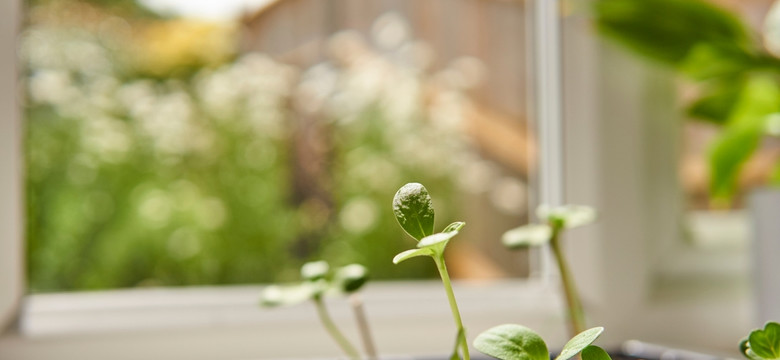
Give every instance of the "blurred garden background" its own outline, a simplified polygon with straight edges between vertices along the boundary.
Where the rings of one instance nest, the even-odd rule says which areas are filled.
[[[431,277],[436,269],[421,261],[393,267],[391,257],[412,244],[396,226],[390,205],[394,192],[406,182],[422,182],[431,190],[437,209],[437,227],[473,213],[460,252],[470,254],[457,276],[495,277],[528,274],[525,256],[500,252],[500,245],[476,246],[482,239],[491,240],[526,219],[530,142],[523,118],[522,77],[496,82],[505,89],[481,87],[489,73],[484,61],[452,47],[453,42],[438,30],[440,39],[451,46],[439,55],[436,48],[417,38],[407,19],[396,12],[364,5],[355,25],[340,11],[321,13],[326,2],[257,2],[240,17],[224,19],[185,18],[129,0],[117,1],[29,0],[20,51],[24,68],[28,288],[33,292],[62,291],[128,287],[256,283],[296,279],[302,262],[324,258],[337,266],[356,261],[367,265],[375,279]],[[479,110],[478,97],[502,101],[487,90],[503,95],[505,111]],[[292,10],[308,16],[309,21],[278,23]],[[523,72],[522,59],[501,57],[494,59]],[[519,21],[519,14],[509,14],[504,23]],[[491,12],[501,14],[501,4]]]
[[[28,0],[20,52],[23,67],[28,289],[34,292],[130,287],[261,283],[297,279],[300,264],[320,258],[339,266],[355,261],[367,265],[376,280],[433,277],[436,268],[422,261],[394,267],[389,259],[412,244],[396,225],[389,206],[394,192],[406,182],[421,182],[431,190],[438,213],[437,228],[456,219],[468,224],[450,252],[455,278],[523,277],[534,270],[527,253],[506,253],[498,240],[503,232],[528,221],[529,204],[534,204],[536,143],[527,90],[532,86],[525,4],[521,1],[478,1],[250,0],[223,3],[162,0]],[[780,98],[778,29],[780,9],[773,1],[691,0],[563,1],[562,16],[585,18],[609,45],[643,59],[669,83],[682,131],[645,140],[665,142],[678,158],[679,200],[690,217],[679,221],[690,244],[714,244],[721,250],[744,248],[748,234],[744,211],[746,194],[759,187],[780,183]],[[576,56],[564,55],[564,63],[576,61]]]

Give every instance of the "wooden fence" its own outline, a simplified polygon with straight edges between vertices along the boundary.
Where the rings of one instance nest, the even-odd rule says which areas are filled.
[[[245,30],[241,45],[244,51],[260,51],[286,62],[305,67],[321,61],[325,58],[327,37],[343,30],[355,30],[368,37],[374,21],[384,14],[394,12],[406,20],[410,28],[412,38],[427,43],[435,53],[434,68],[441,68],[455,59],[466,56],[478,59],[484,64],[486,71],[481,85],[471,91],[470,95],[477,105],[477,112],[468,127],[471,134],[487,155],[524,175],[528,174],[532,156],[520,156],[521,152],[533,154],[532,142],[526,130],[527,107],[526,102],[527,73],[526,56],[526,28],[524,18],[524,5],[522,1],[478,0],[277,0],[244,19]]]

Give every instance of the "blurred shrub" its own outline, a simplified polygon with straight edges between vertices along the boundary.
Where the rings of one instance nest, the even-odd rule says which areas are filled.
[[[465,147],[457,126],[466,102],[460,92],[413,63],[389,60],[356,35],[340,34],[331,41],[334,59],[303,71],[256,54],[246,54],[221,66],[197,67],[188,75],[165,78],[160,71],[137,71],[149,58],[132,56],[134,51],[161,51],[159,44],[149,43],[149,49],[137,46],[147,36],[115,18],[106,18],[88,26],[41,21],[31,23],[24,33],[22,50],[27,92],[25,115],[28,271],[32,291],[95,289],[135,286],[248,283],[294,279],[302,262],[315,258],[327,258],[333,263],[361,262],[369,265],[374,278],[430,276],[436,271],[422,263],[393,268],[391,256],[410,246],[395,224],[389,204],[396,188],[408,181],[422,181],[436,189],[441,208],[452,209],[455,205],[451,192]],[[192,54],[158,68],[173,69],[172,63],[191,65]],[[447,223],[454,214],[444,214],[438,223]],[[192,38],[179,42],[192,49]],[[184,34],[190,23],[172,33]]]

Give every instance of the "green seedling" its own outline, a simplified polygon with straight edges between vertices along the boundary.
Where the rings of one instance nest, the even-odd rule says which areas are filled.
[[[261,297],[261,307],[290,306],[309,301],[314,303],[318,315],[325,329],[349,358],[355,360],[360,359],[359,353],[338,328],[329,314],[323,300],[324,296],[339,295],[348,295],[355,315],[368,359],[376,359],[376,353],[367,323],[362,304],[358,291],[368,280],[368,270],[360,264],[352,264],[339,268],[332,272],[327,262],[323,261],[316,261],[304,264],[301,269],[302,282],[285,286],[273,285],[267,287]]]
[[[597,216],[594,209],[585,206],[569,205],[557,207],[550,207],[542,205],[537,210],[537,216],[543,223],[526,225],[510,230],[503,235],[502,242],[511,249],[522,249],[530,247],[549,245],[551,248],[557,263],[567,304],[570,331],[572,335],[582,333],[585,329],[584,311],[572,276],[562,250],[560,241],[562,233],[567,229],[586,225],[593,222]]]
[[[765,324],[764,329],[755,329],[744,339],[739,343],[740,351],[748,360],[761,360],[780,359],[780,325],[776,322],[769,322]]]
[[[483,332],[474,340],[474,346],[480,351],[487,355],[503,360],[551,360],[545,341],[536,332],[524,326],[513,324],[506,324],[494,327]],[[561,352],[554,360],[568,360],[579,354],[583,360],[611,360],[610,356],[601,348],[592,344],[604,330],[602,327],[595,327],[579,333],[566,343]]]
[[[440,233],[434,233],[434,207],[430,196],[426,188],[418,183],[408,183],[398,190],[393,200],[393,211],[399,224],[407,234],[417,241],[416,249],[411,249],[400,253],[394,257],[393,262],[397,264],[413,257],[427,256],[432,258],[438,270],[448,298],[449,303],[457,329],[456,341],[451,359],[470,359],[469,351],[464,328],[444,259],[444,251],[448,243],[460,230],[466,224],[462,222],[456,222],[449,225]]]

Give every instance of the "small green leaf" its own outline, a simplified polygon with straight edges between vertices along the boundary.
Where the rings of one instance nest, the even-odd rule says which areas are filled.
[[[582,360],[611,360],[611,358],[607,352],[601,348],[594,345],[590,345],[582,350],[581,356]]]
[[[434,211],[431,198],[426,188],[422,185],[418,183],[408,183],[399,189],[395,195],[393,201],[393,211],[399,224],[407,233],[418,241],[424,237],[433,234],[434,228]]]
[[[425,237],[418,242],[417,247],[420,248],[429,248],[439,244],[445,244],[452,238],[459,233],[456,231],[451,231],[449,232],[444,232],[431,235]]]
[[[702,120],[708,121],[718,125],[722,125],[726,122],[738,99],[744,85],[744,80],[741,76],[737,78],[727,78],[717,81],[709,82],[702,90],[702,95],[688,106],[686,110],[688,116]]]
[[[751,332],[749,336],[748,343],[749,350],[759,357],[766,359],[776,359],[780,358],[780,324],[773,322],[768,322],[763,329],[757,329]]]
[[[780,89],[774,80],[766,76],[755,75],[750,78],[743,89],[735,106],[732,111],[722,132],[709,151],[710,179],[710,189],[712,198],[729,201],[736,188],[740,172],[743,166],[758,146],[765,132],[765,126],[768,116],[780,111]]]
[[[298,304],[304,302],[313,298],[316,292],[312,283],[302,283],[300,284],[285,286],[272,285],[265,288],[261,295],[260,305],[264,307],[289,306]]]
[[[351,264],[340,268],[336,272],[334,278],[334,282],[339,285],[341,291],[348,293],[354,292],[360,289],[368,280],[368,272],[367,268],[359,264]]]
[[[418,249],[412,249],[404,251],[396,255],[393,259],[393,264],[397,264],[410,258],[421,256],[431,256],[433,251],[429,248],[420,248]]]
[[[604,327],[594,327],[578,334],[568,341],[564,346],[560,354],[554,360],[567,360],[573,357],[589,345],[593,343],[600,335],[604,331]]]
[[[762,360],[762,358],[758,356],[751,350],[750,350],[748,337],[747,339],[747,337],[741,340],[739,345],[740,351],[744,356],[746,358],[750,360]]]
[[[704,80],[716,78],[731,77],[741,74],[744,74],[746,70],[757,67],[758,61],[755,57],[743,48],[731,43],[699,43],[693,47],[680,66],[681,71],[694,79],[700,80]]]
[[[532,225],[526,225],[510,230],[503,234],[502,239],[502,243],[506,246],[513,249],[520,248],[524,248],[543,245],[549,242],[552,233],[550,226],[543,224],[534,224]]]
[[[329,264],[325,261],[314,261],[305,263],[301,268],[301,275],[305,280],[312,281],[318,280],[326,277],[330,269]]]
[[[564,228],[573,228],[589,224],[595,221],[596,217],[596,211],[592,207],[577,205],[567,205],[552,207],[546,205],[542,205],[537,208],[537,216],[542,219],[552,223],[562,223]]]
[[[487,355],[503,360],[549,360],[549,354],[546,345],[541,337],[531,329],[520,325],[512,324],[504,324],[489,329],[479,335],[474,341],[474,346],[480,351]]]
[[[465,226],[465,222],[459,222],[454,222],[447,226],[442,232],[445,233],[455,231],[459,231]]]

